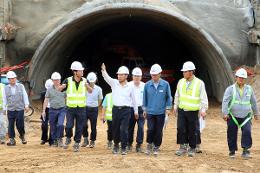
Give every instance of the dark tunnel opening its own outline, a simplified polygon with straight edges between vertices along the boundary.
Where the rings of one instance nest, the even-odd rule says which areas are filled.
[[[110,90],[109,86],[105,83],[101,76],[100,67],[102,62],[104,62],[111,77],[116,77],[116,72],[119,66],[124,65],[128,66],[131,70],[136,66],[141,66],[144,73],[144,81],[150,80],[149,70],[152,64],[157,63],[161,65],[164,71],[162,75],[166,79],[171,83],[172,95],[174,95],[177,81],[182,77],[181,69],[184,62],[189,60],[194,62],[197,69],[195,74],[205,82],[207,92],[209,96],[221,101],[225,89],[232,81],[232,71],[229,63],[222,50],[210,35],[202,28],[197,24],[178,12],[172,11],[167,11],[163,8],[148,6],[139,4],[135,4],[135,8],[131,8],[133,4],[125,4],[124,7],[118,7],[102,6],[95,9],[89,10],[80,9],[66,18],[63,23],[59,25],[51,32],[44,39],[36,51],[32,59],[32,64],[29,74],[29,78],[36,84],[33,92],[38,93],[44,88],[44,81],[49,78],[52,72],[57,71],[61,73],[65,77],[71,76],[70,65],[75,60],[82,61],[86,69],[84,77],[92,71],[97,73],[99,79],[98,83],[103,89],[105,94]]]
[[[110,87],[106,84],[101,75],[100,71],[100,67],[103,61],[106,65],[109,73],[112,77],[116,78],[117,69],[122,65],[124,65],[128,67],[130,71],[137,66],[142,68],[144,74],[143,78],[144,82],[150,79],[149,71],[150,67],[155,63],[161,64],[163,71],[164,69],[162,76],[171,84],[172,94],[174,94],[178,80],[182,77],[181,69],[184,62],[190,60],[194,62],[197,67],[202,66],[203,62],[198,59],[198,55],[195,49],[181,38],[166,27],[158,23],[148,21],[144,19],[136,18],[136,19],[117,21],[111,22],[102,27],[98,28],[85,36],[78,39],[82,40],[79,42],[68,56],[72,58],[68,61],[65,70],[62,72],[64,76],[69,76],[71,73],[69,69],[72,61],[77,60],[83,63],[86,69],[85,72],[85,76],[92,71],[98,75],[98,84],[103,88],[103,92],[106,93],[110,91]],[[199,67],[195,74],[201,77]],[[130,76],[128,80],[132,80]]]

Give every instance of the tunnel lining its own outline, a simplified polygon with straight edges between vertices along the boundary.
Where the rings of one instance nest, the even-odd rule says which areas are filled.
[[[65,45],[59,44],[60,43],[67,43],[84,31],[96,25],[101,24],[99,27],[101,27],[103,22],[111,20],[114,20],[119,17],[126,17],[130,14],[133,15],[148,16],[151,20],[160,19],[165,24],[184,35],[185,39],[189,39],[194,41],[200,42],[197,49],[200,50],[203,55],[206,64],[214,69],[214,70],[209,73],[214,77],[214,82],[212,86],[214,91],[214,95],[220,102],[225,87],[232,82],[232,72],[229,64],[221,49],[209,34],[195,23],[189,19],[175,11],[171,11],[161,7],[144,4],[123,4],[115,4],[108,6],[105,5],[94,8],[90,10],[84,10],[73,13],[65,22],[57,27],[49,34],[46,37],[36,51],[32,59],[32,67],[30,70],[30,79],[35,80],[37,84],[41,83],[38,75],[40,71],[46,72],[46,69],[60,68],[57,66],[59,58],[58,57]],[[46,67],[44,62],[49,60],[54,63],[52,66]],[[188,34],[186,35],[179,29],[183,27]],[[203,46],[208,47],[208,51],[201,50]],[[35,91],[40,92],[40,87],[36,86]],[[213,71],[221,73],[218,75],[214,74]],[[42,77],[46,76],[46,73],[41,73]],[[89,26],[90,21],[96,21],[96,23],[92,22]],[[92,20],[94,19],[101,19],[99,20]],[[84,24],[88,26],[83,27]],[[68,33],[72,33],[69,36]],[[208,57],[214,57],[212,59]]]

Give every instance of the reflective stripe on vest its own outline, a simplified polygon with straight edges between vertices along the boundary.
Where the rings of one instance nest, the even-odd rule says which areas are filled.
[[[242,128],[246,123],[252,119],[253,115],[252,111],[248,113],[247,117],[240,125],[237,120],[231,111],[231,109],[234,105],[235,104],[242,105],[240,106],[246,105],[250,105],[251,107],[251,105],[250,101],[246,101],[242,102],[243,101],[236,100],[236,93],[237,93],[235,84],[233,85],[232,86],[233,90],[233,94],[231,103],[228,108],[229,115],[231,115],[231,117],[235,124],[240,128]],[[250,98],[252,94],[252,92],[251,87],[250,89]],[[248,85],[244,86],[247,87],[247,86]]]
[[[106,120],[112,120],[112,110],[113,106],[112,97],[112,93],[110,93],[106,95],[106,101],[107,105],[105,114],[106,118]]]
[[[201,80],[197,78],[195,76],[193,80],[192,80],[190,85],[188,89],[187,88],[187,83],[185,78],[181,79],[177,89],[179,92],[179,108],[190,111],[196,111],[200,109],[200,88]]]
[[[68,85],[66,93],[67,94],[67,98],[66,103],[68,107],[73,107],[71,108],[80,107],[86,107],[86,97],[87,99],[86,92],[86,88],[85,86],[86,80],[84,77],[83,79],[80,83],[77,90],[75,81],[72,80],[72,77],[69,77],[68,80]]]
[[[4,89],[4,87],[5,85],[1,83],[0,84],[0,110],[4,109],[3,108],[3,97],[2,93]]]

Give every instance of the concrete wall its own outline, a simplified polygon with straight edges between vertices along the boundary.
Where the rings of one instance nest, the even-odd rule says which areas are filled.
[[[191,41],[191,45],[201,53],[202,61],[210,68],[213,64],[213,69],[210,73],[213,77],[211,82],[212,90],[217,90],[215,96],[220,100],[225,87],[232,82],[232,70],[243,64],[248,65],[252,65],[256,64],[256,57],[254,56],[255,48],[248,43],[246,33],[252,25],[252,17],[250,17],[250,5],[249,0],[236,0],[232,1],[220,0],[155,0],[95,0],[93,1],[81,0],[9,0],[12,4],[10,22],[19,27],[15,40],[7,42],[7,64],[15,64],[25,59],[31,59],[34,54],[33,64],[32,77],[36,78],[38,74],[42,78],[46,77],[50,70],[57,67],[57,58],[67,46],[60,44],[68,44],[68,41],[74,41],[71,39],[84,29],[87,30],[88,26],[106,19],[119,17],[114,14],[112,17],[107,9],[117,4],[119,9],[125,6],[129,9],[134,11],[135,7],[145,6],[152,11],[154,7],[158,8],[163,13],[173,13],[178,20],[171,19],[159,14],[153,16],[153,20],[158,20],[165,24],[172,25],[172,29],[177,28],[176,30],[182,35],[184,40]],[[84,14],[94,9],[99,7],[104,9],[103,18],[84,19]],[[135,12],[140,16],[148,15],[149,13],[137,11]],[[41,67],[47,63],[53,62],[54,65],[47,67]],[[188,23],[194,31],[186,27]],[[218,71],[222,71],[222,75],[218,76]],[[216,61],[216,65],[221,67],[214,67],[214,61]],[[181,23],[177,24],[181,19],[185,24]],[[40,58],[44,59],[38,64]],[[122,16],[127,15],[123,11]],[[68,27],[65,26],[71,23]],[[36,48],[38,49],[35,55]],[[248,57],[249,52],[251,56]]]
[[[219,0],[218,1],[212,0],[171,0],[170,2],[179,9],[181,13],[197,23],[212,35],[219,44],[233,67],[242,64],[253,65],[255,62],[254,56],[247,59],[248,49],[248,43],[246,35],[241,31],[243,30],[248,31],[247,21],[245,17],[249,5],[248,0],[237,0],[233,1]],[[13,42],[9,42],[7,47],[8,53],[7,62],[14,63],[22,59],[31,58],[34,52],[46,35],[62,22],[64,17],[65,17],[85,3],[88,0],[11,0],[12,8],[11,22],[20,28],[14,41]],[[165,0],[160,3],[169,3]]]

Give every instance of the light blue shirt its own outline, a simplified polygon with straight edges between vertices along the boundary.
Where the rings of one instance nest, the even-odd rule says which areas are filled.
[[[144,88],[143,99],[143,107],[147,114],[156,115],[166,114],[165,113],[166,109],[171,109],[172,107],[172,99],[170,86],[168,82],[162,79],[161,78],[157,87],[158,88],[156,88],[153,81],[151,80],[146,83]]]
[[[95,84],[91,93],[87,92],[87,96],[86,105],[89,107],[98,107],[99,105],[98,106],[98,101],[103,99],[102,89],[98,86],[96,85]]]

